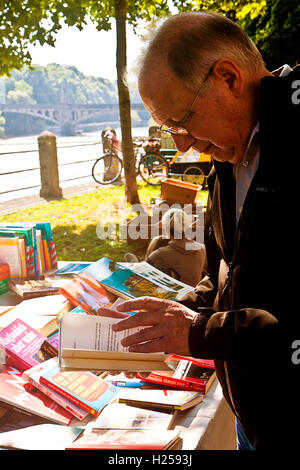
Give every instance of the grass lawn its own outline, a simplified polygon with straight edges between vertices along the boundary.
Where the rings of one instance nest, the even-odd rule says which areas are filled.
[[[118,238],[118,231],[115,239],[108,238],[100,239],[97,235],[97,225],[99,235],[99,226],[108,229],[111,223],[118,229],[117,224],[126,213],[126,206],[124,202],[124,185],[117,185],[108,187],[103,187],[93,192],[67,199],[55,200],[6,215],[0,217],[0,222],[35,221],[46,221],[51,223],[58,256],[58,260],[95,261],[104,256],[108,257],[116,261],[123,261],[125,252],[133,252],[142,259],[146,249],[146,245],[139,242],[130,243]],[[159,197],[161,188],[139,183],[138,185],[140,200],[142,204],[149,204],[152,197]],[[206,203],[207,191],[201,191],[198,200]],[[134,217],[129,205],[127,209],[129,217]]]

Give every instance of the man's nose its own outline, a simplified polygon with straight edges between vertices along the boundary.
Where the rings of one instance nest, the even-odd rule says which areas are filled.
[[[172,134],[172,138],[178,150],[179,151],[183,153],[190,149],[195,141],[195,139],[191,136],[189,134],[187,135],[180,135]]]

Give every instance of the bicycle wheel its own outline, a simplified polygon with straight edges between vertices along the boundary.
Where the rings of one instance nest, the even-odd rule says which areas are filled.
[[[122,161],[117,155],[113,154],[106,154],[99,158],[94,164],[92,170],[92,175],[94,179],[97,183],[104,184],[109,184],[115,182],[121,175],[123,165]]]
[[[143,180],[149,184],[154,185],[160,185],[162,180],[168,176],[168,161],[164,157],[160,155],[150,154],[145,154],[141,159],[139,163],[138,171]]]
[[[181,180],[191,183],[203,186],[205,181],[205,177],[204,173],[201,168],[194,166],[190,166],[185,170]]]

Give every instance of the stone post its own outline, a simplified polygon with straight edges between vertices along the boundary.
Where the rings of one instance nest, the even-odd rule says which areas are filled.
[[[57,157],[56,136],[52,133],[48,131],[44,131],[38,138],[38,143],[40,164],[41,184],[40,196],[46,198],[62,198],[62,190],[59,185],[59,181],[58,166]]]

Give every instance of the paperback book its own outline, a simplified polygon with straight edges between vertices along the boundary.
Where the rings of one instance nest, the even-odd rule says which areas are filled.
[[[62,287],[59,292],[63,295],[75,306],[81,306],[88,314],[96,314],[101,307],[105,307],[112,308],[120,301],[119,298],[126,299],[135,298],[147,295],[174,300],[180,300],[184,294],[194,289],[193,287],[179,282],[152,267],[147,263],[135,263],[135,271],[125,266],[121,263],[117,263],[105,257],[96,262],[92,263],[67,284]],[[133,315],[136,312],[128,312]]]
[[[22,320],[27,324],[41,333],[45,336],[48,336],[58,330],[58,316],[64,312],[69,311],[71,307],[64,297],[61,295],[52,295],[45,297],[39,297],[22,301],[3,315],[0,315],[0,330],[6,327],[11,323],[18,318]]]
[[[154,370],[149,373],[147,377],[143,375],[142,379],[146,382],[168,386],[184,390],[191,390],[200,392],[204,394],[208,391],[216,376],[214,361],[210,360],[196,359],[191,357],[187,357],[175,355],[171,355],[166,361],[170,370],[166,371],[156,371]]]
[[[49,370],[56,369],[57,373],[59,373],[58,362],[57,358],[52,358],[27,370],[23,374],[23,378],[29,382],[35,387],[72,414],[73,415],[80,420],[82,420],[90,414],[82,408],[81,408],[71,401],[59,393],[58,393],[48,386],[40,382],[41,375],[45,373]]]
[[[105,405],[115,398],[118,392],[118,389],[112,385],[107,383],[103,379],[88,371],[78,371],[62,372],[55,367],[47,371],[40,376],[40,382],[46,385],[52,389],[88,412],[93,415],[97,416]]]
[[[70,312],[64,314],[60,322],[59,367],[63,370],[89,370],[93,371],[102,370],[141,371],[165,370],[169,369],[165,361],[168,355],[164,353],[138,353],[128,352],[128,348],[122,346],[121,343],[122,338],[128,335],[129,331],[114,332],[111,326],[120,320],[108,317],[94,316],[78,314],[75,315]],[[131,333],[141,330],[138,328],[129,330]]]
[[[89,426],[89,429],[95,430],[96,429],[114,429],[135,430],[143,429],[146,430],[166,430],[172,428],[177,412],[170,414],[152,410],[149,410],[127,405],[122,403],[109,403],[102,411],[95,421],[92,421]]]
[[[67,298],[73,306],[80,306],[87,313],[91,315],[97,315],[99,309],[103,307],[110,308],[117,298],[115,295],[108,291],[84,271],[77,276],[59,290],[59,293]]]
[[[75,277],[82,271],[88,267],[91,263],[89,262],[68,262],[63,266],[56,270],[52,273],[50,275],[60,276],[65,277]]]
[[[58,351],[47,341],[47,338],[38,331],[28,325],[23,321],[18,318],[1,331],[0,332],[0,346],[3,347],[8,358],[7,363],[22,370],[28,369],[50,358],[58,355]]]
[[[176,409],[182,411],[190,408],[202,402],[203,400],[203,395],[199,392],[176,390],[152,390],[134,389],[122,388],[118,396],[118,401],[133,406],[171,413],[173,413]]]
[[[73,415],[29,383],[22,376],[22,371],[15,368],[7,366],[0,374],[0,399],[1,401],[14,407],[39,416],[45,419],[59,424],[68,425],[72,419]]]

